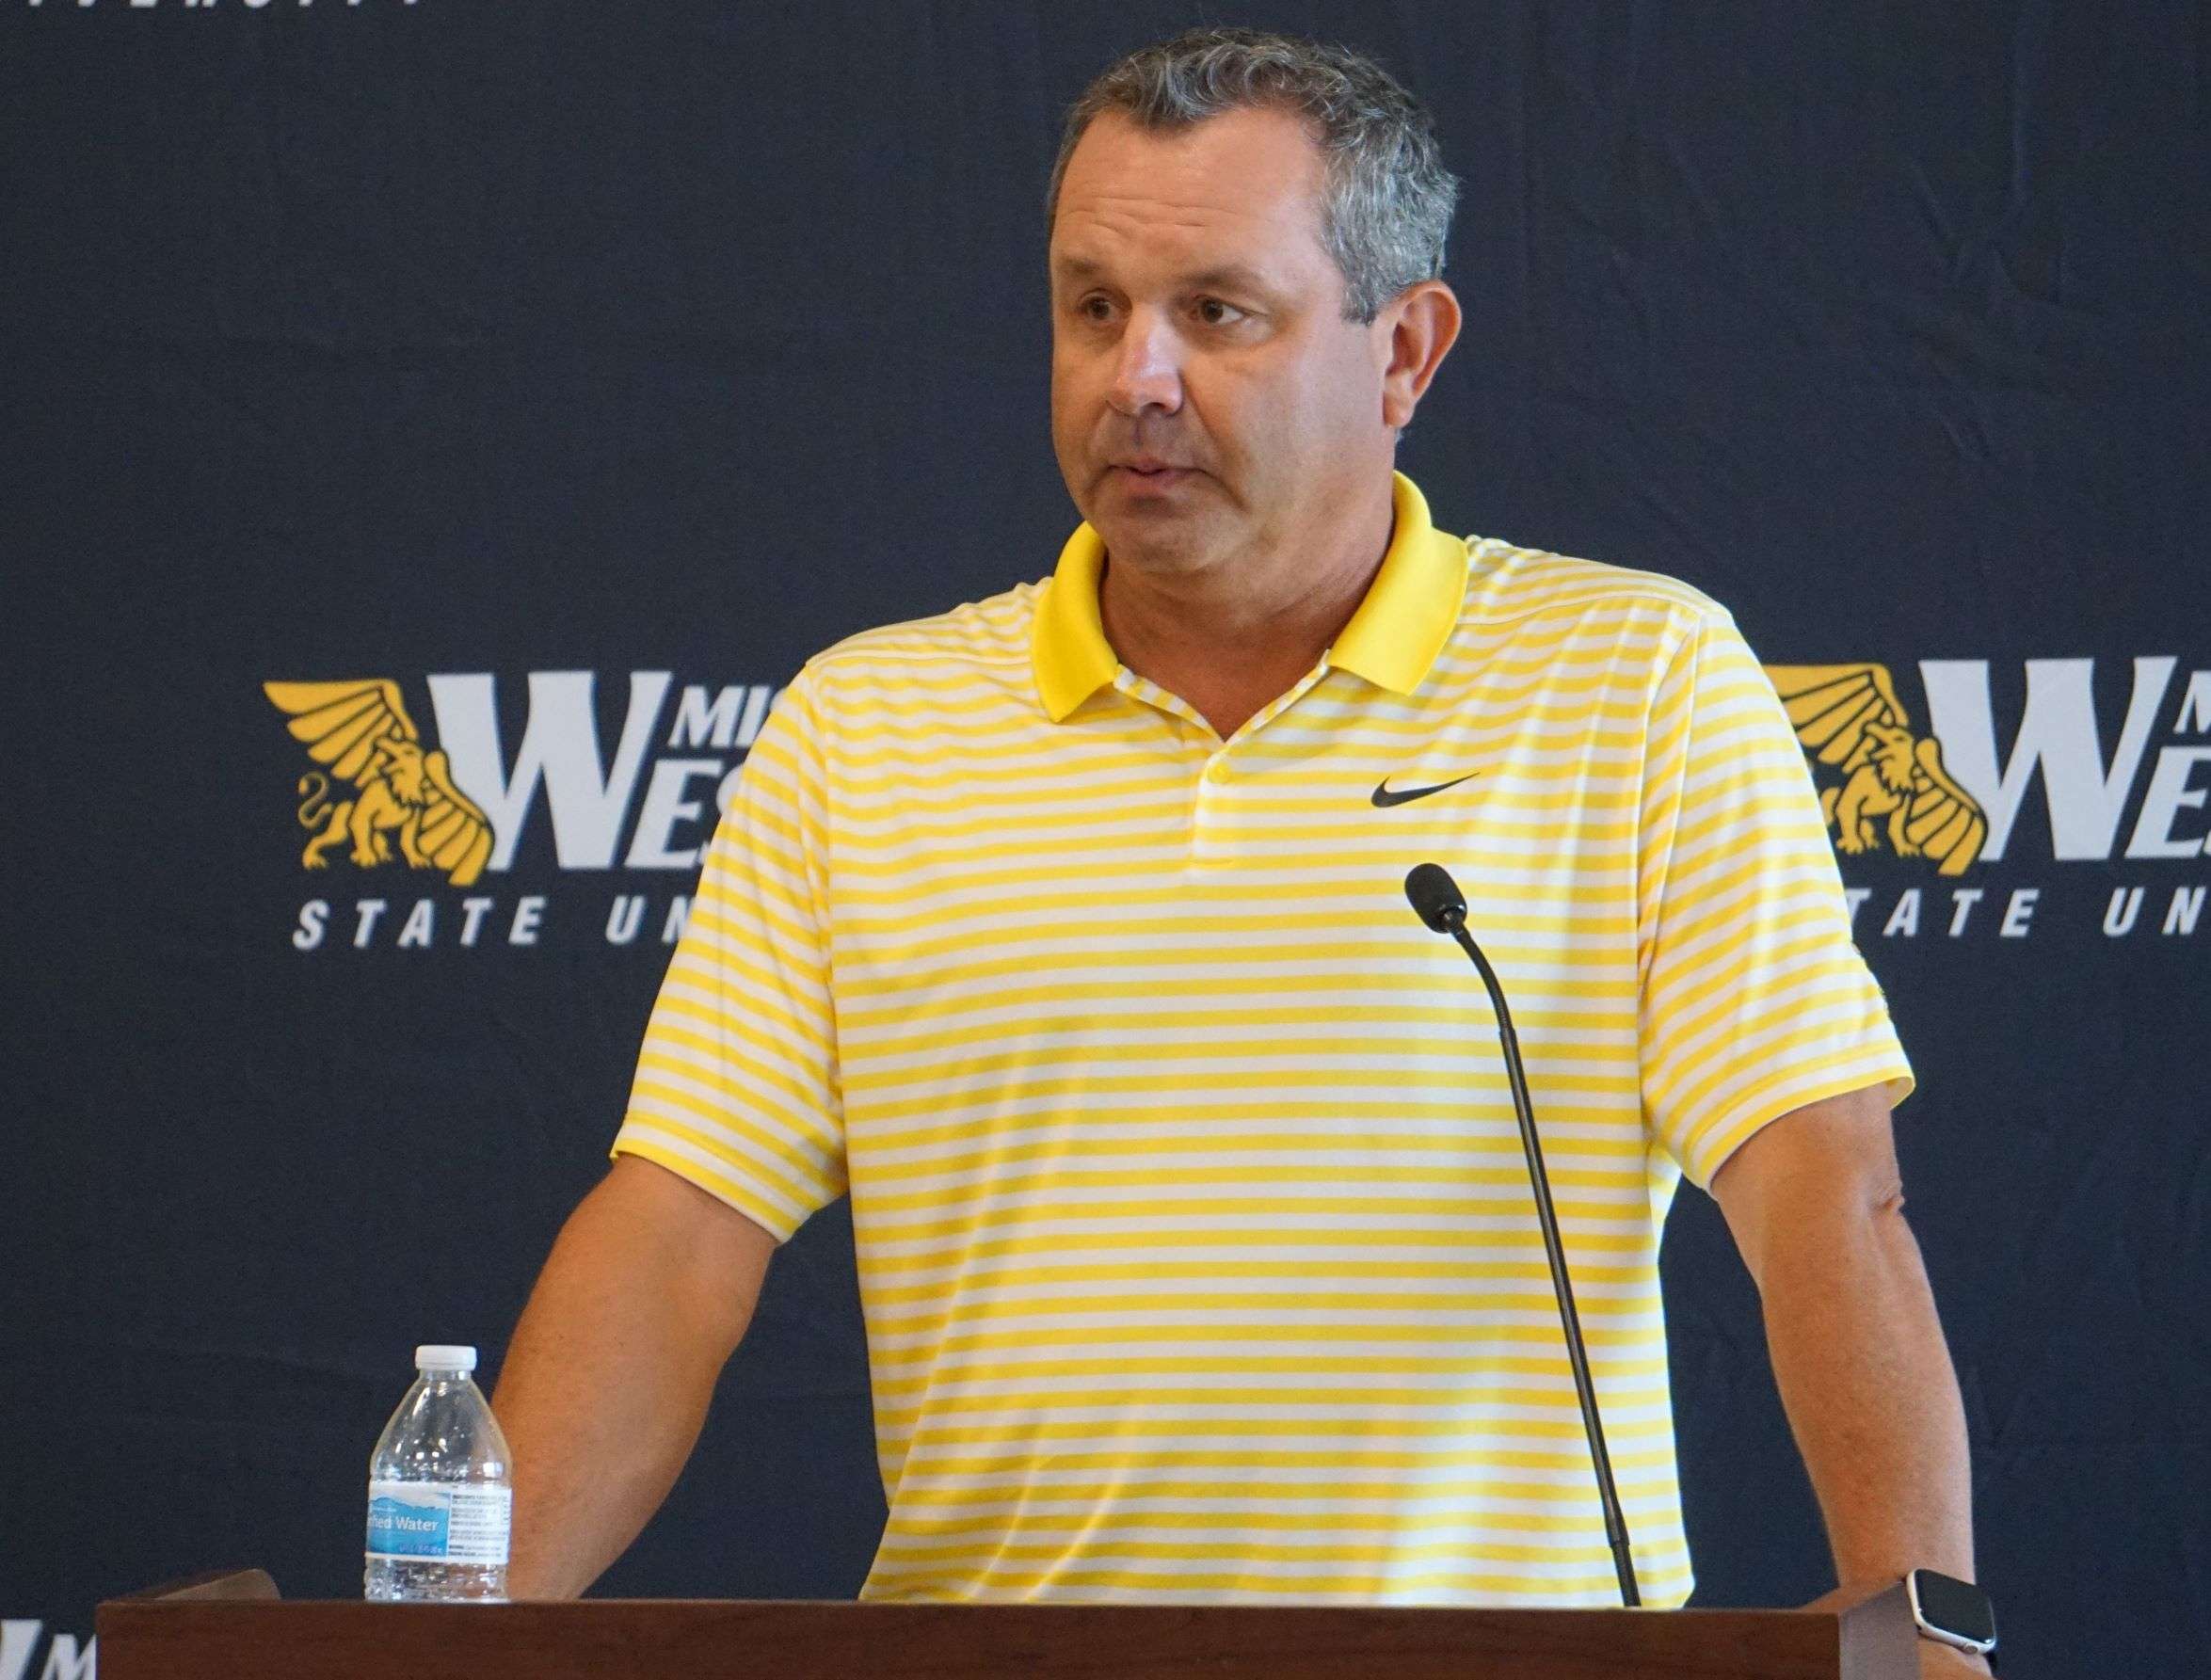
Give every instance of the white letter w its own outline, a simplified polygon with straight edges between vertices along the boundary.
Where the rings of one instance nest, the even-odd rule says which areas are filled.
[[[2018,735],[2000,773],[1997,764],[1986,661],[1921,661],[1931,730],[1940,743],[1945,765],[1985,811],[1990,827],[1982,859],[2000,859],[2030,779],[2039,764],[2050,816],[2055,856],[2060,860],[2107,858],[2175,659],[2141,656],[2134,661],[2134,685],[2125,721],[2108,771],[2102,759],[2091,683],[2092,659],[2029,660],[2027,664],[2026,703]]]

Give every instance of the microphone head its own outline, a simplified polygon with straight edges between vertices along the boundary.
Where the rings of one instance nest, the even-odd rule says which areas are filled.
[[[1405,877],[1405,892],[1414,910],[1430,929],[1440,934],[1451,934],[1466,922],[1466,900],[1450,874],[1440,865],[1432,861],[1416,865]]]

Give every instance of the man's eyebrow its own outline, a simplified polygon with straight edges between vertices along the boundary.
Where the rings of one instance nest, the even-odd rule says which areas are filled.
[[[1226,264],[1208,269],[1188,278],[1184,283],[1189,289],[1206,291],[1264,292],[1269,289],[1264,276],[1252,267],[1241,264]]]

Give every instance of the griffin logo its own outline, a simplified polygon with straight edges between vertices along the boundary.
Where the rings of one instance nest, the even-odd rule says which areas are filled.
[[[1987,837],[1988,822],[1980,806],[1946,770],[1938,739],[1915,735],[1885,665],[1861,664],[1843,665],[1770,665],[1765,668],[1807,754],[1842,778],[1820,789],[1820,805],[1839,852],[1854,856],[1887,848],[1899,856],[1931,858],[1942,875],[1960,875],[1978,859]]]
[[[343,845],[354,865],[366,869],[393,862],[396,856],[410,868],[444,870],[452,886],[462,888],[475,883],[491,853],[495,835],[487,814],[456,786],[445,752],[426,748],[394,682],[385,679],[344,681],[264,683],[266,696],[291,719],[286,728],[323,769],[306,774],[297,783],[299,824],[316,832],[302,851],[303,867],[327,868],[327,852]],[[351,795],[332,798],[332,779],[350,786]]]

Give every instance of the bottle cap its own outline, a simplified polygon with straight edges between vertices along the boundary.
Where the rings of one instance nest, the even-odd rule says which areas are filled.
[[[416,1347],[414,1355],[415,1363],[419,1369],[458,1370],[471,1373],[477,1366],[477,1352],[473,1346],[450,1344],[426,1344]]]

